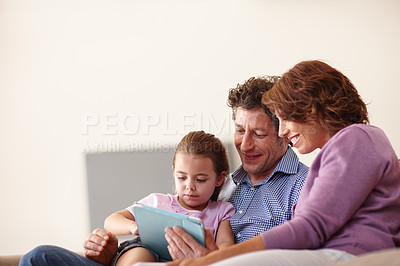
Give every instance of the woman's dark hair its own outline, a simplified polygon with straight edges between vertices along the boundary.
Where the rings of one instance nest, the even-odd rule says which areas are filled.
[[[218,177],[223,172],[229,173],[229,165],[228,156],[224,144],[217,138],[213,135],[202,131],[192,131],[182,138],[182,139],[177,146],[173,159],[173,168],[175,168],[175,159],[178,152],[184,153],[210,158],[213,164],[214,170]],[[212,200],[217,201],[220,192],[222,187],[222,185],[215,188],[213,195],[211,197]]]
[[[358,123],[369,124],[367,108],[351,81],[339,71],[325,63],[315,60],[300,62],[282,76],[280,80],[276,82],[273,88],[264,94],[263,99],[263,103],[274,112],[286,120],[304,123],[305,122],[318,119],[323,127],[328,131],[331,137],[340,130],[352,124]]]

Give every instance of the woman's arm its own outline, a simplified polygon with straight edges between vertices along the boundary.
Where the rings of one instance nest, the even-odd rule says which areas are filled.
[[[364,130],[356,126],[346,128],[335,134],[317,155],[309,171],[306,182],[303,187],[295,209],[293,219],[262,233],[266,249],[315,249],[325,245],[329,241],[334,241],[335,237],[342,238],[349,238],[356,237],[359,242],[361,234],[365,242],[372,241],[375,230],[384,226],[384,222],[379,223],[379,214],[390,213],[389,209],[376,209],[377,200],[388,197],[382,187],[376,188],[383,176],[382,171],[387,163],[381,161],[384,151],[376,151],[377,147],[381,149],[389,146],[380,143],[380,138],[375,136],[375,140]],[[361,227],[373,229],[360,234]],[[367,243],[362,243],[358,248]],[[372,236],[369,240],[367,236]]]
[[[165,227],[165,237],[168,243],[168,249],[171,256],[173,260],[177,260],[187,258],[195,258],[207,255],[208,254],[213,251],[218,250],[213,234],[210,232],[209,228],[205,229],[205,241],[206,247],[204,247],[199,243],[189,234],[183,229],[178,226],[174,226],[173,228]]]
[[[224,248],[229,246],[234,245],[234,238],[232,230],[230,225],[230,221],[228,220],[224,220],[219,223],[219,225],[216,236],[216,243],[219,248],[219,249]]]
[[[205,256],[199,258],[191,259],[186,259],[167,263],[168,266],[178,265],[183,266],[209,265],[209,264],[213,263],[235,256],[246,253],[255,251],[264,250],[264,244],[262,239],[259,235],[255,237],[241,243],[212,252]]]
[[[138,234],[137,226],[135,220],[134,216],[127,210],[123,210],[116,212],[107,217],[104,224],[104,228],[108,231],[116,235]]]

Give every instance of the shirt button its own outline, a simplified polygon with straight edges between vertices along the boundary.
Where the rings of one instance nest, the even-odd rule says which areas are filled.
[[[239,232],[236,236],[239,238],[240,236],[241,238],[241,234]]]
[[[252,187],[249,189],[254,190],[255,190],[255,187]]]
[[[239,214],[242,214],[244,212],[241,210],[239,210]]]

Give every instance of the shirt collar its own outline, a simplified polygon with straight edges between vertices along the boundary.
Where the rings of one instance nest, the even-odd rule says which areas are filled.
[[[260,182],[266,182],[276,173],[281,172],[287,174],[293,174],[297,173],[298,166],[299,162],[299,158],[298,157],[292,149],[293,148],[289,147],[288,148],[286,152],[277,165],[269,177]],[[247,173],[244,169],[242,164],[238,169],[231,174],[231,177],[234,183],[237,185],[250,179],[249,178]]]

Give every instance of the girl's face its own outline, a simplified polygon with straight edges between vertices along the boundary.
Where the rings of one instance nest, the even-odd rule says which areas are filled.
[[[309,153],[313,151],[318,148],[322,148],[325,144],[330,138],[328,131],[321,126],[319,120],[309,121],[311,122],[302,123],[286,120],[281,117],[277,115],[279,122],[279,136],[283,138],[287,138],[299,152],[299,153],[304,154]]]
[[[207,205],[208,201],[211,197],[216,187],[222,185],[226,173],[221,173],[219,176],[214,170],[212,160],[209,158],[190,154],[182,152],[178,152],[175,157],[175,166],[174,170],[175,188],[178,195],[178,201],[186,209],[198,210],[202,211]]]

